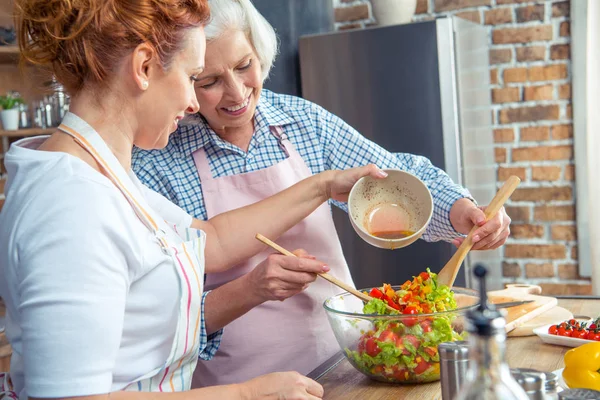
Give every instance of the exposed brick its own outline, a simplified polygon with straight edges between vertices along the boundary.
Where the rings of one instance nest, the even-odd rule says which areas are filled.
[[[525,47],[520,47],[516,48],[516,55],[517,61],[523,62],[526,61],[539,61],[545,59],[546,49],[544,46],[527,46]]]
[[[525,68],[509,68],[504,70],[504,81],[505,83],[516,82],[523,82],[527,81],[527,69]]]
[[[573,246],[571,250],[571,259],[576,260],[578,259],[578,246]]]
[[[542,283],[538,285],[542,288],[542,293],[545,295],[592,295],[592,285],[588,283],[578,284],[551,283],[550,283]]]
[[[578,269],[578,264],[562,264],[558,265],[558,277],[561,279],[566,279],[571,280],[580,279],[580,277]]]
[[[497,177],[498,181],[503,181],[507,180],[510,176],[514,175],[520,178],[522,181],[526,179],[526,171],[524,167],[499,167],[498,170]]]
[[[534,263],[528,263],[525,265],[526,275],[527,278],[547,278],[555,276],[554,267],[551,263],[540,263],[542,264]]]
[[[551,236],[553,240],[575,241],[577,238],[577,230],[575,225],[553,225],[551,228]]]
[[[506,87],[508,88],[492,89],[492,99],[493,103],[497,103],[518,102],[520,99],[519,88],[515,87]]]
[[[556,160],[568,160],[573,158],[573,149],[571,145],[563,145],[561,146],[551,146],[529,147],[514,148],[512,151],[512,161],[533,161]]]
[[[558,140],[572,138],[573,136],[573,127],[570,123],[565,125],[554,125],[551,130],[552,136],[553,139]]]
[[[491,65],[506,63],[511,62],[512,58],[512,51],[509,49],[493,49],[489,51],[489,61]]]
[[[564,186],[562,187],[548,187],[526,188],[520,188],[516,189],[511,197],[511,200],[516,202],[521,201],[546,202],[551,200],[560,201],[572,200],[572,188]],[[537,212],[540,207],[536,208],[536,215],[535,219],[544,219],[537,217]]]
[[[470,7],[480,6],[491,5],[491,0],[435,0],[434,7],[435,12],[447,11],[465,8]]]
[[[532,181],[555,181],[560,179],[561,171],[561,167],[557,166],[533,166],[532,169]]]
[[[506,128],[504,129],[494,129],[493,133],[494,137],[494,142],[498,143],[502,143],[513,142],[515,138],[514,132],[514,128]]]
[[[510,23],[513,21],[511,8],[505,7],[503,8],[496,8],[485,12],[485,24],[489,25],[493,25]]]
[[[6,179],[0,179],[0,194],[4,194],[5,185],[6,183]]]
[[[498,82],[498,70],[494,68],[490,70],[490,83],[493,84],[497,84]]]
[[[507,157],[505,148],[496,148],[494,149],[495,153],[495,162],[498,163],[502,163],[506,162]]]
[[[570,104],[569,103],[566,107],[565,117],[568,119],[572,119],[572,105]]]
[[[0,199],[0,211],[1,213],[5,200],[5,199]]]
[[[369,12],[369,6],[365,3],[352,6],[344,7],[339,7],[334,9],[334,16],[336,22],[347,22],[365,19],[367,19],[370,17]]]
[[[522,122],[546,120],[556,120],[559,118],[560,110],[558,105],[542,105],[538,106],[516,108],[504,109],[500,110],[499,119],[501,124],[507,124],[515,122]]]
[[[570,14],[570,6],[569,1],[564,1],[562,2],[554,3],[552,6],[552,17],[569,16]]]
[[[520,141],[541,141],[548,140],[550,131],[548,126],[535,126],[533,127],[527,127],[521,128],[520,133]]]
[[[528,77],[530,81],[542,81],[564,79],[568,76],[566,64],[555,64],[557,65],[539,66],[535,67],[531,67],[528,72]]]
[[[505,247],[505,258],[526,258],[549,259],[564,259],[566,255],[566,249],[564,245],[560,244],[552,244],[548,245],[542,244],[507,244]]]
[[[349,24],[343,25],[338,28],[340,30],[345,30],[358,29],[362,28],[361,24],[357,23],[351,23]]]
[[[565,166],[565,170],[564,179],[570,181],[574,181],[575,179],[575,166],[571,164]]]
[[[417,0],[416,10],[415,13],[417,14],[421,14],[428,13],[429,10],[428,9],[429,0]]]
[[[570,99],[571,97],[571,84],[564,84],[559,86],[558,91],[559,95],[559,99]]]
[[[502,265],[502,275],[505,277],[520,277],[521,275],[521,268],[517,263],[513,263],[503,262]]]
[[[534,215],[534,220],[541,221],[574,221],[576,216],[575,211],[575,207],[571,205],[563,205],[559,206],[549,205],[543,205],[535,207]]]
[[[544,21],[544,16],[545,8],[544,4],[536,4],[538,5],[533,5],[522,7],[516,8],[516,20],[520,23],[530,21]]]
[[[560,26],[559,33],[561,37],[566,37],[570,36],[570,23],[567,21],[563,21],[565,22],[561,22]]]
[[[568,44],[559,44],[555,45],[552,45],[550,49],[550,57],[552,60],[563,59],[569,59],[570,57],[570,45]]]
[[[507,213],[513,222],[518,222],[520,221],[525,222],[530,220],[530,211],[529,207],[525,206],[506,206],[505,208]]]
[[[516,239],[527,238],[539,238],[543,237],[544,233],[544,227],[540,225],[524,224],[511,224],[510,229],[512,237]]]
[[[454,15],[457,17],[462,18],[473,22],[479,24],[481,23],[481,16],[479,11],[468,11],[464,12],[461,12]]]
[[[554,96],[554,89],[553,85],[549,84],[550,85],[529,86],[524,88],[524,101],[533,101],[548,100],[552,100]]]
[[[520,28],[511,28],[495,29],[492,34],[492,42],[495,44],[520,43],[527,43],[535,41],[547,41],[552,39],[552,25],[540,25],[538,26]]]

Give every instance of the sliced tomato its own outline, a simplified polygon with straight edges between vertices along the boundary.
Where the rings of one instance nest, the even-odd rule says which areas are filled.
[[[399,305],[392,301],[393,300],[388,299],[387,302],[389,306],[395,309],[400,311],[401,309]]]
[[[415,349],[419,348],[420,344],[420,341],[413,335],[405,335],[402,337],[403,343],[406,346],[408,344],[412,345]]]
[[[431,364],[427,362],[421,357],[417,357],[415,361],[417,362],[417,366],[413,369],[416,374],[421,374],[428,370],[431,365]]]
[[[403,339],[399,337],[396,341],[396,347],[401,350],[403,355],[409,355],[410,353],[410,352],[406,347],[403,342]]]
[[[431,332],[432,330],[432,321],[428,319],[426,319],[422,321],[421,320],[420,325],[424,333]]]
[[[375,298],[380,299],[383,297],[383,293],[377,288],[372,288],[369,294],[371,297]]]
[[[366,342],[365,348],[368,355],[372,357],[376,357],[381,351],[381,350],[378,346],[374,338],[370,337]]]
[[[380,335],[379,336],[379,340],[383,342],[388,342],[395,343],[398,338],[396,334],[391,331],[386,329],[387,330],[382,331]]]
[[[421,272],[419,275],[423,281],[426,281],[430,277],[429,273],[425,272]]]
[[[403,316],[402,321],[406,326],[411,327],[415,325],[418,321],[418,317],[404,317]],[[418,312],[416,307],[412,306],[408,306],[403,310],[403,314],[412,315],[417,314]]]
[[[394,366],[393,371],[393,378],[397,380],[398,381],[405,381],[409,379],[409,370],[405,368],[399,368],[396,366]]]

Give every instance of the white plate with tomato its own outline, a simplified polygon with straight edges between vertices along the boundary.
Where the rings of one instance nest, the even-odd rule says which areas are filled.
[[[600,318],[583,320],[581,319],[573,319],[543,326],[534,329],[533,332],[541,338],[544,343],[570,347],[577,347],[589,342],[600,341]]]

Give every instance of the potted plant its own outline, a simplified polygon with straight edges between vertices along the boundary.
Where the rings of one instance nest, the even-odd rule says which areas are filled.
[[[23,99],[20,96],[9,93],[4,96],[0,96],[0,107],[3,111],[0,111],[0,118],[4,130],[17,130],[19,123],[19,111],[18,106],[24,103]]]

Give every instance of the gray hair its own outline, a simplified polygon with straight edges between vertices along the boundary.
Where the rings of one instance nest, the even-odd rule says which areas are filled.
[[[208,42],[217,38],[225,32],[229,30],[239,30],[245,33],[257,54],[262,70],[262,79],[266,81],[278,51],[278,43],[276,34],[274,29],[258,11],[254,6],[250,0],[209,0],[211,18],[209,22],[205,27],[206,38]]]

